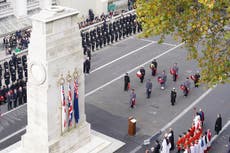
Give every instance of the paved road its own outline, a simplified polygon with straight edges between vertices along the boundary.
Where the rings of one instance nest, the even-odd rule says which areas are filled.
[[[175,43],[171,38],[167,38],[165,44],[158,44],[155,42],[159,38],[139,39],[132,37],[121,42],[102,49],[96,52],[92,55],[92,73],[86,76],[86,109],[87,121],[90,122],[93,129],[118,139],[126,143],[126,145],[116,152],[121,153],[130,152],[137,147],[136,152],[143,152],[143,148],[139,147],[145,139],[156,133],[168,123],[178,116],[182,111],[188,107],[208,90],[202,86],[197,89],[192,89],[191,94],[186,98],[182,96],[179,86],[185,79],[189,75],[197,70],[196,61],[186,61],[186,53],[184,48],[181,48],[182,44]],[[0,122],[0,150],[20,139],[21,134],[25,132],[23,129],[26,124],[26,104],[24,106],[1,117]],[[203,104],[202,108],[207,112],[207,126],[213,126],[211,121],[215,120],[216,115],[223,107],[223,116],[227,116],[225,122],[229,119],[230,114],[227,108],[230,108],[229,103],[230,95],[226,92],[230,90],[230,85],[218,86],[197,104]],[[169,71],[169,67],[175,62],[178,62],[179,68],[179,77],[178,82],[174,83],[168,73],[167,89],[163,91],[159,89],[156,79],[150,75],[149,67],[149,63],[154,57],[158,57],[159,65],[158,73],[164,70]],[[129,110],[129,93],[123,91],[123,74],[130,71],[131,83],[131,87],[136,89],[137,97],[137,107],[133,110]],[[146,79],[151,78],[153,85],[153,92],[150,99],[147,100],[145,94],[145,84],[141,84],[135,74],[142,64],[147,69]],[[183,117],[176,122],[171,126],[179,131],[175,131],[176,134],[181,133],[191,125],[191,115],[189,110]],[[133,137],[127,136],[127,120],[129,116],[134,116],[137,120],[137,134]],[[172,107],[169,101],[169,97],[170,91],[173,87],[177,87],[178,95],[176,106]],[[23,130],[15,135],[13,133],[21,129]],[[213,96],[205,101],[205,100],[209,95]],[[6,112],[6,107],[1,109]],[[210,100],[212,104],[208,104]],[[14,137],[10,137],[11,133]],[[11,138],[6,140],[6,137]],[[221,108],[216,109],[217,106]]]

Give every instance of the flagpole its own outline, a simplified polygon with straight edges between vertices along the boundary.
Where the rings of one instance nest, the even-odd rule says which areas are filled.
[[[68,72],[68,73],[66,77],[66,79],[68,83],[68,131],[70,131],[70,127],[69,122],[70,122],[69,117],[70,114],[69,109],[70,97],[71,99],[70,95],[71,96],[69,92],[71,92],[70,85],[72,78],[69,71]]]
[[[74,94],[76,92],[76,93],[77,96],[77,91],[76,91],[75,90],[76,90],[75,87],[77,84],[76,85],[77,81],[77,80],[79,76],[79,75],[77,71],[77,69],[76,67],[73,73],[74,83]],[[74,117],[74,128],[76,128],[76,125],[77,123],[75,119],[75,111],[73,111],[74,115],[73,113]],[[75,96],[74,98],[76,98]],[[74,103],[75,103],[75,102],[74,101]],[[74,104],[73,105],[74,107]]]
[[[60,108],[61,112],[60,110],[61,114],[61,136],[62,136],[64,131],[63,130],[63,124],[62,126],[63,122],[62,124],[63,118],[62,113],[63,109],[62,111],[63,107],[62,109],[63,105],[63,100],[62,98],[60,105],[61,103],[61,108],[60,106],[61,110]],[[62,86],[64,85],[65,81],[63,77],[63,74],[61,74],[61,76],[59,80],[58,81],[58,85],[60,85],[61,93],[61,98],[62,96]]]

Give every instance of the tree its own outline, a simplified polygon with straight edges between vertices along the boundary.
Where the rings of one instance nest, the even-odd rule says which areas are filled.
[[[230,0],[136,0],[136,10],[139,22],[141,22],[143,29],[142,37],[147,37],[155,35],[160,35],[161,37],[159,43],[163,42],[166,35],[171,34],[176,39],[185,43],[186,48],[188,48],[188,59],[194,59],[198,61],[198,64],[201,69],[202,82],[210,86],[221,83],[230,83],[230,29],[229,31],[230,24]],[[202,49],[198,49],[198,46],[202,46]]]

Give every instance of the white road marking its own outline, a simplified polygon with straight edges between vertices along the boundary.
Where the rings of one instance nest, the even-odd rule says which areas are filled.
[[[85,98],[86,97],[92,94],[105,87],[118,80],[124,76],[124,74],[121,75],[114,79],[108,82],[97,88],[92,90],[89,92],[85,94]],[[162,53],[154,57],[154,59],[156,59],[170,52],[183,45],[185,43],[182,43],[178,45],[170,49],[169,49]],[[144,63],[134,68],[127,72],[130,73],[140,68],[140,67],[145,65],[152,61],[153,58],[151,58],[151,59]]]
[[[145,39],[141,38],[140,40],[148,42],[156,42],[157,44],[157,41],[154,41],[149,39]],[[162,42],[164,43],[159,43],[161,44],[170,46],[174,46],[173,47],[177,45],[173,44]]]
[[[177,116],[162,128],[161,128],[160,132],[162,132],[163,132],[168,129],[168,128],[172,126],[172,124],[173,124],[183,116],[191,109],[194,108],[195,105],[197,104],[211,92],[216,86],[214,87],[209,89],[197,99],[188,107],[185,109]],[[142,145],[137,146],[134,150],[133,150],[129,153],[135,153],[141,149],[142,147]],[[159,130],[158,132],[155,134],[159,133]],[[151,138],[150,136],[149,140]]]
[[[97,88],[85,94],[85,98],[86,97],[94,93],[108,85],[123,77],[123,74],[118,77],[112,80]],[[0,140],[0,144],[1,143],[14,136],[26,129],[26,127],[25,127],[21,129],[2,139]],[[156,59],[170,52],[183,45],[185,43],[182,43],[172,48],[167,50],[161,54],[160,54],[155,57],[154,58]],[[152,61],[152,59],[134,68],[127,72],[130,73],[140,68],[140,67],[145,65]],[[5,115],[9,113],[10,112],[6,112],[6,113],[3,114]],[[26,104],[23,105],[19,107],[22,107],[26,105]],[[11,112],[13,111],[12,109]],[[15,108],[14,110],[16,110]]]
[[[230,124],[230,119],[224,126],[223,128],[222,126],[222,128],[218,135],[216,135],[212,138],[210,143],[212,144],[213,140],[214,142],[216,138],[217,139],[220,135]]]
[[[26,127],[23,128],[15,132],[4,138],[0,140],[0,144],[5,141],[20,133],[24,131],[26,128]]]
[[[23,107],[27,105],[27,103],[25,103],[11,110],[1,114],[1,116],[4,116],[11,112],[12,112],[19,109],[19,108]]]
[[[124,58],[141,50],[157,42],[152,42],[150,43],[149,43],[145,45],[130,52],[116,59],[101,66],[100,66],[97,68],[91,71],[90,73],[93,73],[111,64]]]

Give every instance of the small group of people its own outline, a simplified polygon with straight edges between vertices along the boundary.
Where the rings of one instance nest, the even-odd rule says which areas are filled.
[[[20,51],[25,49],[28,48],[28,45],[30,42],[31,29],[29,29],[22,31],[23,30],[19,30],[12,34],[7,36],[3,37],[3,47],[5,48],[6,54],[10,54],[15,52],[16,53],[20,52]]]
[[[189,78],[193,79],[194,85],[197,89],[199,85],[200,75],[198,71],[195,74],[188,77],[186,79],[182,84],[180,87],[180,88],[183,92],[183,94],[186,98],[191,88],[191,83]],[[157,80],[160,85],[160,87],[163,91],[166,87],[167,77],[166,72],[164,69],[161,74],[158,75]],[[177,63],[174,63],[172,67],[171,67],[169,71],[172,76],[172,80],[175,82],[177,81],[179,69]],[[157,75],[158,61],[157,63],[156,59],[153,59],[153,60],[150,64],[149,68],[151,69],[151,74],[153,77]],[[153,85],[150,79],[147,79],[146,84],[146,98],[150,98],[151,96]],[[142,82],[143,84],[146,73],[146,69],[145,71],[144,67],[141,67],[137,73],[136,72],[136,76],[140,79],[141,84]],[[130,78],[127,72],[124,77],[124,91],[128,91],[130,88]],[[173,89],[171,91],[171,104],[174,105],[175,105],[177,96],[176,88],[174,86]],[[131,100],[134,97],[136,97],[135,90],[133,88],[130,97]],[[133,104],[130,99],[130,107],[131,105],[133,109],[132,103]],[[132,95],[134,95],[135,93],[135,96]]]

